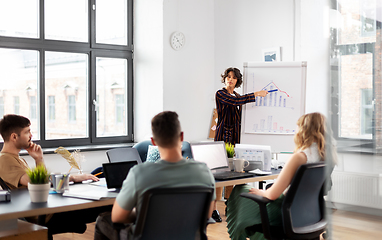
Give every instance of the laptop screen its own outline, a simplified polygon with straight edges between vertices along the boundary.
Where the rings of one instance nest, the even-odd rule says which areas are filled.
[[[138,164],[138,162],[136,161],[124,161],[126,162],[105,163],[103,165],[103,170],[105,177],[106,183],[108,188],[121,188],[124,180],[125,180],[128,173],[132,167]]]
[[[215,169],[224,168],[228,168],[227,154],[226,151],[224,142],[203,142],[201,143],[191,143],[191,148],[194,160],[206,163],[208,167],[212,170]]]

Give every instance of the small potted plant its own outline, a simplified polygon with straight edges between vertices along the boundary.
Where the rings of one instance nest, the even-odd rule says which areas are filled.
[[[48,197],[50,188],[49,177],[48,171],[47,170],[44,165],[39,165],[35,167],[35,168],[27,170],[27,175],[29,176],[30,180],[28,184],[28,189],[30,194],[31,202],[47,202]]]
[[[233,165],[233,158],[235,154],[234,145],[230,143],[226,143],[225,146],[227,152],[228,162],[229,167],[231,171],[234,170]]]

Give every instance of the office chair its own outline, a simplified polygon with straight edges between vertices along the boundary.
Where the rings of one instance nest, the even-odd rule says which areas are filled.
[[[157,188],[148,190],[143,196],[141,205],[137,213],[137,218],[133,235],[133,240],[150,240],[155,239],[178,240],[193,240],[197,239],[206,240],[206,228],[209,210],[214,189],[206,187],[183,187],[181,188]]]
[[[106,151],[106,154],[110,163],[116,162],[131,161],[135,161],[135,159],[138,163],[138,164],[142,163],[142,161],[138,152],[136,148],[133,148],[128,147],[124,148],[117,148]]]
[[[282,204],[282,216],[283,226],[270,226],[266,205],[272,200],[254,194],[246,193],[242,193],[241,196],[255,201],[259,206],[261,216],[262,224],[255,225],[250,227],[251,231],[263,233],[266,239],[319,239],[322,232],[326,229],[327,221],[325,218],[325,203],[323,198],[324,184],[326,178],[324,161],[319,163],[304,164],[300,166],[291,182],[290,187],[286,194]]]
[[[144,162],[145,162],[147,158],[147,153],[149,145],[152,145],[151,140],[144,140],[146,141],[142,141],[134,145],[133,148],[137,149],[138,152],[143,163]],[[192,154],[191,150],[190,143],[186,141],[183,141],[182,144],[182,156],[185,158],[192,158]]]
[[[0,184],[1,190],[5,190],[10,191],[10,189],[6,184],[0,176]]]

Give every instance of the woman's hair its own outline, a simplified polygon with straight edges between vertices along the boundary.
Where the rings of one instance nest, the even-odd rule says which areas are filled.
[[[235,87],[236,88],[240,87],[243,81],[242,80],[242,74],[241,74],[239,69],[231,67],[229,68],[227,68],[221,76],[222,77],[221,82],[224,83],[225,83],[225,78],[228,77],[229,72],[231,72],[232,71],[237,80]]]
[[[316,141],[318,149],[321,158],[325,158],[325,144],[326,122],[326,118],[320,113],[316,112],[312,113],[306,114],[300,117],[297,122],[298,128],[299,128],[294,138],[295,144],[296,145],[295,152],[298,150],[303,150],[311,146]]]

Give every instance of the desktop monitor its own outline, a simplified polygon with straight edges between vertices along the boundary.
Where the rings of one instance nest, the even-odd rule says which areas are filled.
[[[206,163],[208,167],[212,170],[225,168],[229,168],[228,167],[227,155],[224,142],[202,142],[198,143],[191,143],[191,149],[194,160]]]

